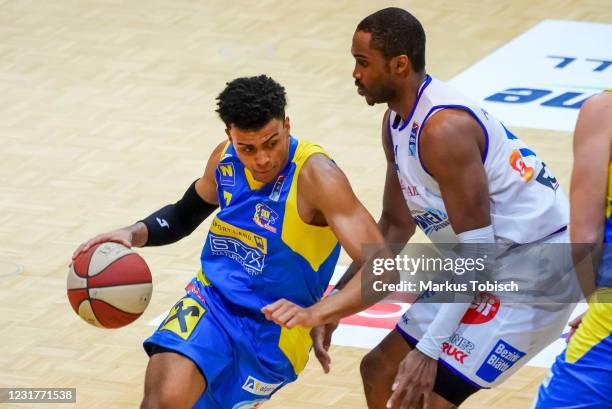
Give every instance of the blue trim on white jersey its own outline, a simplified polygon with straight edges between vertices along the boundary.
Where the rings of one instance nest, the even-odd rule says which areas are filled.
[[[417,139],[417,149],[416,149],[420,164],[427,174],[433,177],[427,169],[424,164],[421,158],[420,151],[420,137],[422,132],[429,117],[435,112],[445,109],[461,109],[466,111],[470,113],[477,121],[483,130],[485,135],[485,145],[482,160],[483,165],[485,164],[488,152],[489,144],[489,136],[488,132],[486,128],[478,116],[477,117],[473,110],[466,106],[462,105],[438,105],[432,107],[422,121],[418,132]]]
[[[426,77],[417,95],[415,102],[411,111],[402,125],[398,130],[398,131],[402,131],[409,124],[418,105],[420,98],[422,95],[427,86],[431,83],[432,79],[432,77],[428,75],[426,75]]]

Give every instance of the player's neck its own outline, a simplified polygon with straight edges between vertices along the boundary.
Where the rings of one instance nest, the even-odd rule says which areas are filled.
[[[404,86],[399,87],[396,98],[388,103],[390,109],[398,113],[403,120],[406,120],[409,114],[411,113],[416,102],[418,92],[427,75],[424,71],[421,73],[416,74],[407,80]]]

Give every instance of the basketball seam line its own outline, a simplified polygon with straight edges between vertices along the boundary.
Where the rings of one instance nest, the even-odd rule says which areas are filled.
[[[133,313],[126,311],[123,310],[103,300],[94,298],[93,300],[98,301],[107,305],[123,313],[133,316],[139,317],[142,313]],[[93,310],[93,304],[92,306],[92,312]]]
[[[104,270],[123,258],[128,256],[132,254],[135,254],[140,257],[136,252],[130,249],[128,249],[132,251],[131,252],[123,255],[115,259],[110,263],[103,268],[99,273],[93,276],[89,276],[89,270],[91,261],[93,258],[93,253],[88,262],[87,269],[87,274],[86,278],[88,279],[92,277],[94,277],[102,273]],[[147,271],[148,269],[150,274],[150,271],[147,265]]]

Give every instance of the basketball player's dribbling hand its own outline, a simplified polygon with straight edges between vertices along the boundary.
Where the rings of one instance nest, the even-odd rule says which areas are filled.
[[[388,409],[413,409],[422,408],[427,409],[429,406],[429,397],[434,385],[437,369],[437,361],[424,354],[417,349],[412,349],[400,364],[392,389],[392,394],[386,405]]]
[[[81,244],[74,252],[72,256],[73,261],[79,254],[85,252],[95,245],[100,243],[109,242],[114,242],[119,243],[129,248],[133,247],[132,246],[133,234],[131,231],[124,229],[119,229],[114,231],[98,235],[91,239]]]
[[[310,334],[313,341],[313,345],[316,357],[324,371],[324,373],[329,373],[330,370],[331,358],[328,352],[331,344],[332,334],[338,326],[339,322],[333,322],[328,324],[317,326],[312,329]]]

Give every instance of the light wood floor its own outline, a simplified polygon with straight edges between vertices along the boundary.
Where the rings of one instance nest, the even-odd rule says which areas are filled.
[[[82,241],[97,233],[130,223],[178,197],[201,172],[212,147],[224,138],[223,126],[214,114],[215,97],[226,82],[238,76],[268,73],[287,87],[294,135],[324,144],[348,175],[358,195],[375,216],[380,214],[384,159],[378,142],[382,107],[369,108],[355,92],[351,75],[353,61],[349,53],[351,35],[360,18],[391,3],[409,8],[424,24],[428,37],[427,63],[430,73],[447,80],[544,18],[612,22],[610,0],[401,1],[346,0],[274,1],[111,0],[53,1],[0,0],[0,387],[77,387],[78,408],[134,408],[140,400],[146,359],[140,343],[153,330],[146,323],[172,305],[196,267],[206,224],[186,240],[172,246],[141,251],[154,273],[154,297],[140,321],[119,331],[104,331],[86,325],[72,312],[65,295],[65,279],[71,251]],[[365,350],[335,347],[332,374],[324,377],[313,360],[300,380],[279,393],[267,408],[365,408],[357,365]],[[466,408],[528,408],[544,371],[527,367],[497,390],[480,393],[465,404]],[[567,189],[571,162],[569,133],[514,129],[541,154]],[[21,275],[10,275],[16,265],[24,266]]]

